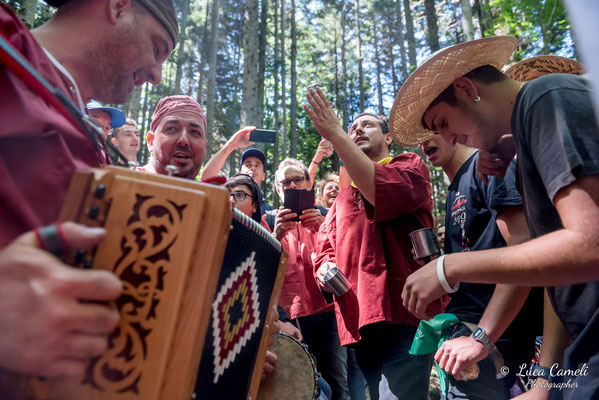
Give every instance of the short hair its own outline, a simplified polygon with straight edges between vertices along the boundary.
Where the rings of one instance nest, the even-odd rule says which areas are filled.
[[[131,126],[135,128],[137,131],[137,124],[133,119],[129,118],[127,118],[125,124],[122,126],[113,130],[112,135],[112,137],[117,138],[124,130],[125,126]]]
[[[389,133],[389,128],[387,119],[385,116],[372,113],[364,112],[356,116],[353,120],[354,121],[362,116],[371,116],[375,118],[381,128],[383,134],[385,134]]]
[[[462,76],[485,84],[488,84],[504,81],[510,78],[509,77],[496,68],[490,65],[482,65]],[[437,96],[430,104],[427,109],[442,102],[448,103],[449,105],[456,106],[458,101],[455,95],[454,87],[452,82],[439,96]]]
[[[302,170],[304,174],[307,181],[310,182],[310,178],[308,170],[304,163],[299,160],[292,158],[286,158],[280,163],[275,173],[275,185],[278,186],[281,184],[278,178],[280,172],[285,168],[289,166],[294,166]]]
[[[246,174],[236,174],[227,180],[224,185],[229,190],[236,186],[240,186],[241,185],[245,186],[249,189],[252,196],[252,201],[253,205],[258,206],[258,201],[257,190],[254,184],[255,182],[252,177]]]
[[[224,187],[230,190],[234,187],[242,185],[247,187],[250,191],[252,198],[252,205],[255,206],[256,210],[252,215],[252,219],[259,223],[261,219],[261,209],[263,201],[262,194],[258,185],[251,176],[243,173],[238,173],[230,178],[225,182]]]
[[[324,178],[318,181],[317,185],[317,193],[316,204],[326,208],[328,207],[324,201],[323,194],[325,186],[330,182],[334,182],[339,184],[339,176],[334,173],[326,173]]]

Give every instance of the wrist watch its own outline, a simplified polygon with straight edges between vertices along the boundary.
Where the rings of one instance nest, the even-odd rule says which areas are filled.
[[[487,335],[484,329],[480,327],[477,327],[477,328],[471,335],[473,339],[481,343],[488,348],[492,350],[496,348],[496,346],[495,345]]]
[[[533,379],[536,379],[538,377],[542,378],[550,382],[553,382],[549,367],[545,367],[540,365],[537,363],[532,363],[530,370]]]

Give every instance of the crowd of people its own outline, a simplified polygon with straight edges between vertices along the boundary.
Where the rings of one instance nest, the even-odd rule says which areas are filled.
[[[55,224],[71,178],[76,168],[101,168],[111,163],[149,174],[163,174],[221,184],[230,192],[231,205],[271,232],[289,256],[278,308],[277,330],[307,344],[321,374],[322,399],[427,399],[432,365],[436,364],[445,399],[599,399],[599,178],[599,132],[588,82],[576,61],[550,56],[533,58],[503,69],[518,45],[514,37],[491,37],[458,44],[434,53],[415,70],[397,94],[389,118],[365,112],[355,116],[347,133],[322,89],[310,88],[303,108],[323,139],[309,165],[289,157],[280,163],[271,181],[284,206],[274,209],[263,198],[268,157],[249,140],[254,127],[242,127],[204,164],[210,138],[202,105],[187,95],[172,95],[158,101],[146,138],[150,156],[147,165],[137,165],[137,154],[141,145],[137,124],[118,109],[100,103],[123,103],[136,85],[160,83],[162,65],[178,42],[177,20],[172,0],[51,1],[58,11],[46,24],[29,31],[10,7],[0,3],[0,39],[20,54],[40,77],[26,75],[4,63],[0,68],[0,177],[3,185],[0,194],[0,368],[8,374],[82,378],[90,359],[104,353],[120,314],[105,304],[122,293],[119,279],[107,271],[74,269],[59,258],[66,248],[92,248],[111,232],[72,223]],[[434,227],[431,181],[425,159],[413,152],[391,155],[390,143],[418,147],[431,164],[442,168],[449,180],[445,220],[441,231],[443,255],[425,264],[413,255],[409,232]],[[335,151],[343,163],[339,171],[320,171],[324,178],[315,182],[320,164]],[[311,204],[298,210],[285,206],[293,194],[317,192]],[[227,178],[220,173],[229,155],[242,150],[239,170]],[[334,270],[347,280],[348,289],[341,294],[325,282]],[[268,351],[263,376],[276,369],[277,355]],[[0,379],[2,399],[12,394],[11,382]],[[36,83],[41,79],[61,93],[60,99]],[[540,354],[534,361],[537,337],[543,336]]]

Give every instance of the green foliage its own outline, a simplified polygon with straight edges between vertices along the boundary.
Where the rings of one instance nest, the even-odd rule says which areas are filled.
[[[397,90],[403,81],[397,15],[397,1],[401,3],[404,46],[407,53],[404,0],[361,0],[359,24],[362,46],[366,111],[359,108],[357,40],[354,0],[324,0],[296,1],[297,69],[297,109],[290,111],[290,39],[289,0],[276,0],[285,4],[285,53],[282,60],[275,60],[274,0],[268,0],[267,36],[263,128],[274,128],[275,104],[275,72],[283,65],[286,72],[286,112],[283,117],[280,103],[277,110],[289,134],[290,112],[297,114],[298,158],[309,164],[316,150],[320,137],[302,108],[308,86],[317,83],[325,91],[330,101],[337,106],[340,117],[352,117],[363,111],[378,112],[375,44],[379,54],[384,112],[388,114]],[[208,58],[211,34],[210,23],[213,0],[191,0],[186,21],[184,54],[178,58],[178,47],[164,64],[162,82],[156,88],[145,84],[140,101],[138,124],[146,132],[155,105],[161,97],[174,94],[177,60],[181,60],[180,92],[197,98],[205,107],[207,100],[208,70],[216,67],[216,81],[214,115],[214,131],[208,133],[214,152],[239,128],[243,63],[242,39],[244,34],[244,1],[219,0],[219,21],[216,36],[217,61],[215,66],[209,65]],[[574,52],[569,23],[562,0],[479,0],[482,9],[473,8],[475,36],[504,34],[515,35],[521,44],[513,60],[518,60],[543,53],[572,57]],[[459,1],[435,0],[435,6],[440,46],[445,47],[464,40],[461,22],[461,6]],[[412,0],[410,4],[414,23],[415,44],[419,61],[430,53],[426,40],[426,24],[423,0]],[[434,192],[435,215],[443,215],[447,181],[441,170],[429,165]],[[289,139],[285,138],[285,148],[279,131],[279,156],[275,159],[274,145],[263,146],[271,164],[276,164],[288,154]],[[53,11],[45,2],[37,0],[33,25],[38,26],[48,20]],[[343,80],[341,58],[341,10],[344,3],[346,8],[345,33],[345,55],[347,80]],[[335,155],[329,159],[324,159],[318,171],[318,177],[333,169],[338,160]],[[4,0],[23,15],[25,0]],[[480,31],[479,11],[489,19],[485,33]],[[264,189],[267,195],[272,194],[272,177],[268,176]],[[404,149],[393,145],[393,155],[407,150],[418,152],[417,148]],[[174,0],[179,16],[186,0]],[[147,160],[147,151],[139,156],[141,161]],[[235,162],[231,163],[230,172],[235,172]]]

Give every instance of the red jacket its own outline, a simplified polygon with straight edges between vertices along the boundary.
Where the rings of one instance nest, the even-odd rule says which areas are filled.
[[[375,163],[376,208],[366,201],[357,189],[351,186],[343,190],[336,199],[319,231],[315,271],[326,261],[335,262],[352,284],[352,290],[340,297],[335,297],[335,307],[341,345],[349,344],[360,340],[359,328],[369,324],[385,321],[390,323],[417,325],[419,321],[402,306],[401,294],[406,278],[420,266],[412,259],[409,232],[433,225],[431,189],[428,169],[420,157],[413,153],[404,153],[394,158],[386,165]],[[436,314],[443,311],[438,301],[430,310]]]

